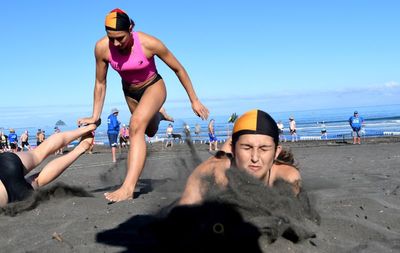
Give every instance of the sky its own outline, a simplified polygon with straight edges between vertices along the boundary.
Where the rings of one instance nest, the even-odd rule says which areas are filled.
[[[268,0],[226,1],[184,1],[174,0],[132,1],[66,0],[62,1],[40,0],[2,1],[0,53],[0,86],[2,95],[0,101],[0,127],[29,122],[34,124],[61,119],[73,120],[91,115],[95,72],[94,45],[105,34],[104,25],[105,15],[114,8],[124,9],[136,23],[135,30],[144,32],[159,38],[187,69],[199,99],[209,108],[211,116],[243,112],[255,108],[271,111],[316,110],[326,108],[397,104],[400,96],[400,19],[398,13],[400,9],[400,1],[343,0],[329,1]],[[165,108],[175,118],[193,117],[188,97],[176,76],[163,62],[157,60],[158,69],[166,83],[168,93]],[[130,115],[126,106],[118,74],[109,67],[107,93],[102,117],[107,117],[112,107],[118,107],[124,120],[128,120]]]

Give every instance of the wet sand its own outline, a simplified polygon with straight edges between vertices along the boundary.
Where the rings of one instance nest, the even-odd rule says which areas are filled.
[[[13,209],[15,216],[0,214],[0,243],[2,252],[116,252],[129,251],[146,252],[143,248],[132,248],[124,236],[135,241],[134,234],[135,227],[144,225],[163,208],[168,207],[179,197],[185,182],[192,169],[201,161],[210,156],[207,144],[194,144],[195,152],[185,144],[176,145],[171,149],[163,149],[160,142],[148,146],[148,157],[145,168],[136,190],[134,199],[120,203],[110,204],[103,198],[103,193],[114,189],[119,186],[125,174],[126,150],[120,152],[117,164],[112,164],[110,151],[105,147],[96,147],[94,155],[85,154],[58,179],[46,188],[55,190],[39,200],[32,210],[22,211],[21,206],[16,205]],[[296,143],[283,143],[283,146],[292,150],[299,165],[303,179],[303,186],[309,197],[310,202],[320,217],[320,224],[306,222],[308,228],[316,235],[312,238],[307,238],[296,243],[281,236],[272,243],[263,236],[257,237],[257,248],[264,252],[400,252],[400,138],[385,138],[367,139],[361,146],[344,143],[317,141],[303,141]],[[82,187],[76,191],[65,191],[65,185]],[[152,242],[143,236],[140,241],[136,240],[136,245]],[[109,241],[104,240],[104,235],[114,235],[114,239]],[[116,236],[120,236],[120,240],[114,240]],[[56,185],[61,181],[64,185]],[[90,197],[84,197],[86,192]]]

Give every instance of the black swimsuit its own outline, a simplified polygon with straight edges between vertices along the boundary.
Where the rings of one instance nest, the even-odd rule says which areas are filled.
[[[0,179],[6,189],[8,196],[8,203],[14,202],[16,201],[20,201],[26,198],[31,195],[34,189],[32,187],[25,179],[24,174],[25,168],[19,156],[14,153],[8,152],[0,153]]]
[[[138,102],[139,102],[144,93],[147,88],[154,84],[158,81],[162,79],[161,74],[160,76],[157,72],[157,75],[151,82],[141,89],[140,89],[136,91],[129,91],[129,89],[127,87],[131,84],[129,84],[122,80],[124,95],[130,97]]]

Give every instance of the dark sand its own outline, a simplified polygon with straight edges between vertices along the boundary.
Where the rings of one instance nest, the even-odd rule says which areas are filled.
[[[145,169],[135,193],[135,199],[109,205],[103,196],[103,192],[117,188],[125,174],[126,150],[121,153],[117,164],[112,164],[110,151],[104,147],[97,147],[93,155],[85,154],[58,179],[38,195],[34,201],[16,204],[0,213],[0,252],[120,252],[125,251],[150,252],[148,245],[155,241],[150,235],[147,224],[160,225],[160,219],[153,216],[163,210],[165,214],[180,195],[187,177],[195,166],[210,155],[206,144],[195,144],[196,153],[185,144],[176,145],[170,150],[162,149],[159,142],[148,147],[148,157]],[[242,229],[248,236],[243,235],[243,243],[256,252],[400,252],[400,138],[389,138],[367,139],[361,146],[343,143],[316,141],[304,141],[296,143],[282,143],[286,147],[291,148],[300,166],[305,191],[320,218],[320,225],[305,218],[295,224],[305,236],[309,231],[314,237],[307,236],[295,243],[280,233],[272,244],[271,235],[261,229],[254,230],[254,226],[241,222]],[[172,218],[163,223],[164,227],[158,228],[158,232],[168,233]],[[253,224],[264,222],[267,217],[251,217]],[[214,206],[216,215],[230,213],[231,210],[221,210]],[[211,209],[202,209],[191,212],[206,215]],[[235,213],[231,213],[232,220],[241,220]],[[173,239],[173,227],[170,233],[164,238]],[[283,213],[290,211],[282,207]],[[73,187],[82,187],[69,189],[65,185]],[[274,215],[278,215],[275,208]]]

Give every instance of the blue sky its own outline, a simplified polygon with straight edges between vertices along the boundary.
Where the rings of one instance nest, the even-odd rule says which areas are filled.
[[[211,112],[211,116],[242,112],[256,107],[269,111],[282,111],[318,109],[345,106],[381,105],[398,103],[400,92],[400,36],[399,1],[338,0],[334,1],[251,1],[180,1],[176,0],[130,1],[96,1],[92,0],[44,1],[21,0],[2,2],[2,23],[3,27],[0,43],[0,53],[2,57],[0,64],[1,112],[0,126],[11,125],[10,121],[22,120],[27,121],[54,121],[60,118],[76,119],[91,114],[95,70],[94,61],[94,45],[104,34],[104,17],[112,9],[118,7],[124,9],[136,23],[135,29],[152,35],[161,39],[187,69],[198,95]],[[168,96],[165,107],[176,118],[193,116],[185,91],[175,76],[162,62],[158,61],[158,68],[167,85]],[[118,75],[110,67],[108,75],[108,86],[103,115],[107,115],[112,107],[120,108],[122,117],[129,118]]]

